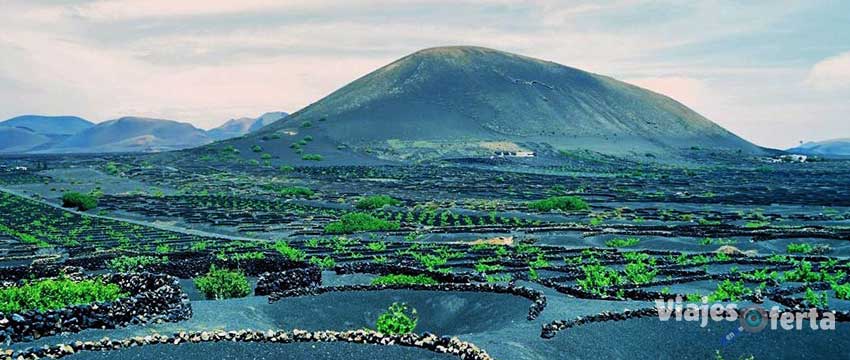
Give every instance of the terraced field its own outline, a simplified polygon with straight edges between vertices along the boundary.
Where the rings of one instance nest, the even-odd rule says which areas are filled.
[[[0,175],[0,291],[13,291],[55,277],[80,281],[95,278],[120,285],[138,307],[133,314],[99,312],[89,304],[64,304],[59,309],[31,308],[19,313],[0,313],[0,334],[11,357],[126,358],[200,358],[211,350],[223,358],[561,359],[585,359],[637,357],[671,359],[806,358],[831,359],[850,350],[845,335],[850,317],[850,163],[839,161],[798,164],[754,163],[691,168],[596,160],[534,167],[518,163],[451,161],[426,166],[272,167],[232,164],[158,163],[159,158],[118,155],[106,157],[37,157],[37,170],[4,170]],[[741,320],[661,321],[658,307],[666,304],[718,306]],[[97,207],[86,211],[63,207],[62,195],[77,191],[96,199]],[[782,317],[806,314],[801,330],[782,330]],[[764,330],[747,309],[752,306],[767,310]],[[136,287],[152,282],[165,291],[145,292]],[[44,320],[45,326],[21,323],[20,317]],[[21,163],[21,158],[3,158],[0,162]]]

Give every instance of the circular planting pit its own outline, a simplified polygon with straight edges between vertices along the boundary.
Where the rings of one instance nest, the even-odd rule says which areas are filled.
[[[442,334],[454,335],[495,330],[526,322],[530,301],[521,297],[504,294],[477,292],[460,292],[397,290],[382,290],[380,291],[342,291],[325,293],[313,296],[290,297],[281,299],[270,306],[267,316],[275,320],[278,326],[285,328],[324,329],[345,329],[374,328],[376,319],[394,302],[405,303],[417,310],[419,317],[417,332],[424,331]]]

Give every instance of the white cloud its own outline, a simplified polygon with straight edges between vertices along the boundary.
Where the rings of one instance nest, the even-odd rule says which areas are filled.
[[[827,58],[817,63],[812,67],[806,80],[807,84],[818,90],[825,90],[823,91],[842,89],[850,89],[850,51],[831,57]]]
[[[705,102],[711,95],[705,82],[699,79],[681,76],[667,76],[663,77],[656,77],[628,79],[626,81],[633,84],[668,96],[687,106],[698,110],[705,107]]]
[[[128,115],[170,118],[209,128],[231,117],[249,116],[276,109],[293,112],[378,67],[420,48],[445,45],[479,45],[509,51],[624,79],[669,96],[746,137],[767,145],[784,144],[806,131],[807,137],[846,131],[845,107],[836,92],[814,94],[803,82],[822,90],[847,85],[848,53],[824,60],[810,69],[794,58],[789,63],[756,61],[738,52],[750,45],[730,46],[728,40],[776,30],[775,21],[796,11],[802,3],[771,7],[762,4],[657,2],[640,0],[617,0],[612,2],[540,0],[313,0],[175,1],[169,0],[55,1],[1,1],[0,25],[0,119],[23,113],[56,113],[80,115],[98,121]],[[764,132],[763,127],[782,124],[783,131]],[[811,127],[808,114],[817,114],[819,127]]]

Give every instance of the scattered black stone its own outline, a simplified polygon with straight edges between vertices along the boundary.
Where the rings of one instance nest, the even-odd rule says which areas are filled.
[[[468,283],[472,281],[484,281],[478,276],[474,276],[470,274],[448,273],[426,270],[415,267],[396,264],[381,264],[361,262],[349,263],[338,265],[333,269],[338,275],[347,274],[364,273],[380,275],[387,275],[396,274],[416,276],[417,275],[426,275],[440,282],[447,283]]]
[[[260,275],[255,290],[255,295],[260,296],[264,296],[276,292],[281,292],[295,289],[316,287],[321,285],[322,277],[320,268],[314,266],[312,267],[295,269],[276,272],[267,272]]]
[[[40,278],[45,278],[56,277],[62,275],[72,276],[81,274],[84,269],[74,266],[69,266],[65,264],[35,264],[31,265],[8,267],[0,268],[0,282],[15,283],[25,279]]]
[[[121,254],[115,253],[69,259],[64,264],[78,266],[90,270],[99,270],[107,268],[109,260],[124,255],[132,256],[136,255],[159,256],[166,256],[170,260],[164,263],[141,266],[134,270],[142,272],[162,273],[184,279],[193,278],[208,272],[213,265],[218,268],[239,269],[249,276],[255,276],[269,272],[278,272],[311,266],[304,262],[297,262],[291,261],[276,253],[265,253],[265,259],[246,259],[242,260],[222,259],[210,253],[194,252],[174,252],[166,255],[153,253]]]
[[[658,310],[655,308],[645,308],[634,310],[626,310],[622,312],[603,312],[595,315],[579,317],[572,320],[558,320],[542,325],[541,337],[545,339],[551,339],[560,331],[584,324],[597,322],[610,321],[620,321],[635,318],[654,316],[658,316]]]
[[[492,359],[485,351],[470,343],[462,341],[455,337],[440,337],[429,333],[419,334],[389,335],[367,330],[341,331],[320,331],[310,332],[301,330],[283,331],[265,331],[240,330],[240,331],[208,331],[188,333],[183,332],[167,336],[156,334],[117,340],[104,338],[99,341],[76,342],[28,349],[20,351],[0,350],[0,360],[22,360],[39,359],[47,357],[57,359],[83,351],[115,351],[131,347],[158,344],[169,344],[176,346],[189,343],[220,342],[277,343],[282,344],[320,342],[343,342],[374,345],[415,347],[439,353],[448,354],[464,360],[488,360]]]

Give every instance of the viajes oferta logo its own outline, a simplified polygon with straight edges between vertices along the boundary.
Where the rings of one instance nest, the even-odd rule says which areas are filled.
[[[741,331],[753,333],[762,331],[766,328],[773,330],[801,330],[806,327],[815,330],[835,330],[835,314],[828,311],[819,311],[813,308],[806,311],[791,311],[783,310],[776,306],[772,306],[769,310],[754,304],[741,308],[735,303],[715,303],[709,304],[706,298],[700,303],[683,302],[680,295],[673,299],[657,299],[655,303],[661,321],[676,321],[699,322],[701,327],[706,327],[709,321],[716,322],[739,322]]]

